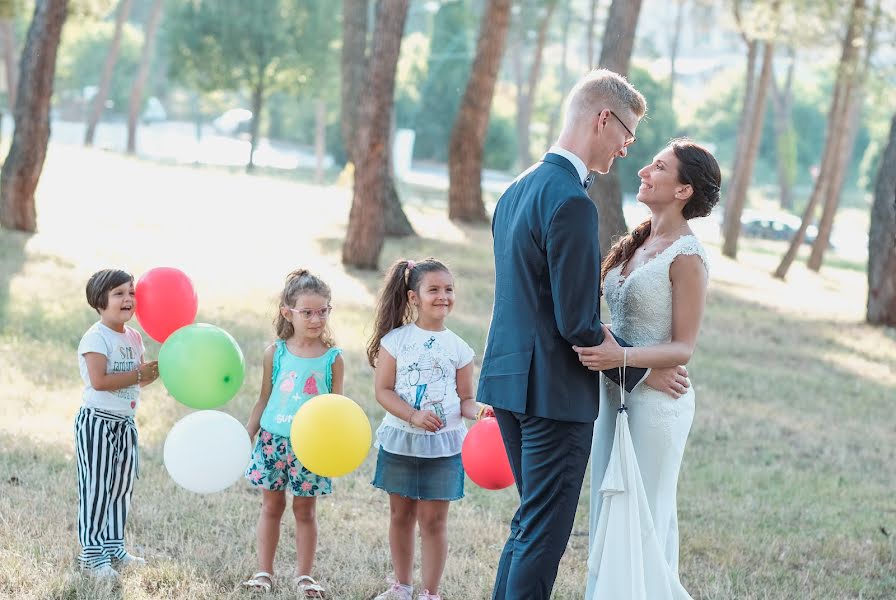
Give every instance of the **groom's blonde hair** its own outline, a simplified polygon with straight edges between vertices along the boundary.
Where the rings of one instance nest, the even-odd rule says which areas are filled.
[[[647,108],[646,100],[625,77],[607,69],[595,69],[580,79],[567,96],[565,104],[565,123],[579,122],[605,109],[617,111],[630,111],[640,120],[646,114]]]

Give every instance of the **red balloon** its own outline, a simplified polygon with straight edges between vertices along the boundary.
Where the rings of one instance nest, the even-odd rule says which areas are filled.
[[[467,434],[462,447],[462,462],[466,473],[474,483],[485,489],[496,490],[506,488],[514,483],[514,478],[499,428],[497,420],[493,417],[486,417],[474,424]]]
[[[139,323],[149,336],[160,343],[164,342],[171,333],[180,328],[194,322],[198,308],[198,299],[190,279],[179,269],[168,267],[157,267],[148,271],[141,276],[136,285],[136,316]]]

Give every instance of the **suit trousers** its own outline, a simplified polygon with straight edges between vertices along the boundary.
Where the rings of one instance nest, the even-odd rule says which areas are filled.
[[[511,530],[500,559],[492,599],[497,600],[548,600],[555,581],[559,562],[566,548],[572,528],[590,452],[594,424],[554,420],[495,408],[496,415],[520,497],[520,505],[511,522]]]

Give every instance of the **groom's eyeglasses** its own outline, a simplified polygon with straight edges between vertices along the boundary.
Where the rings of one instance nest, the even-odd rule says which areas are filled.
[[[624,143],[624,147],[627,147],[631,145],[635,142],[637,138],[634,134],[618,116],[610,109],[610,114],[614,116],[618,122],[619,122],[629,135],[629,136]]]

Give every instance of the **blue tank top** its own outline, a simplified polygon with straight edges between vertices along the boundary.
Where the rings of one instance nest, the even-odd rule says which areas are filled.
[[[261,428],[276,435],[289,437],[293,418],[301,406],[310,399],[318,395],[330,393],[332,389],[332,365],[336,358],[343,351],[338,348],[331,348],[323,355],[313,358],[305,358],[296,356],[289,351],[284,340],[277,340],[273,357],[272,372],[272,391],[260,421]]]

